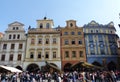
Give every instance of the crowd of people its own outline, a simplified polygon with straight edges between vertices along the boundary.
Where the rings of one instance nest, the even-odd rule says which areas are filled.
[[[9,73],[11,72],[4,73],[0,73],[0,82],[116,82],[120,80],[120,72],[118,71],[91,71],[93,72],[88,71],[84,71],[78,72],[79,71],[65,72],[52,72],[54,73],[47,72],[43,72],[37,71],[39,72],[30,72],[14,73]]]

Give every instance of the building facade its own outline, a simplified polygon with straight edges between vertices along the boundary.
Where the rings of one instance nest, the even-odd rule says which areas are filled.
[[[66,20],[66,25],[65,27],[61,27],[61,49],[62,65],[62,70],[67,71],[70,69],[71,65],[75,64],[79,62],[86,62],[86,56],[85,47],[84,36],[83,29],[82,27],[78,27],[76,24],[76,21],[74,20],[68,20],[67,22]]]
[[[0,65],[4,65],[16,67],[20,69],[24,68],[23,67],[23,63],[25,54],[26,41],[26,37],[24,28],[24,24],[23,24],[19,22],[16,21],[8,25],[8,27],[6,31],[5,32],[4,36],[1,38],[0,43],[1,47],[0,45]]]
[[[45,17],[44,19],[38,20],[37,21],[37,28],[31,28],[29,27],[27,38],[26,54],[25,59],[24,65],[24,69],[29,71],[32,70],[30,71],[44,70],[44,66],[46,65],[46,62],[50,63],[61,69],[61,58],[60,53],[61,55],[60,48],[60,31],[58,31],[52,27],[54,27],[54,25],[53,20],[49,19],[48,19]]]
[[[118,65],[117,66],[118,62],[118,58],[117,60],[118,56],[117,49],[118,49],[117,42],[118,37],[117,34],[115,34],[116,29],[115,28],[113,22],[108,23],[110,24],[105,25],[99,24],[94,21],[91,21],[91,22],[85,25],[84,26],[85,39],[86,49],[87,58],[87,62],[100,66],[104,66],[106,68],[104,69],[114,70],[116,69]]]

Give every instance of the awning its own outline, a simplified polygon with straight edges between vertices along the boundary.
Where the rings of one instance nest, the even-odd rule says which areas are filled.
[[[8,71],[13,72],[22,72],[22,71],[16,68],[7,66],[0,65],[0,68],[2,68]]]
[[[52,68],[60,72],[62,71],[58,68],[59,67],[52,65],[50,62],[49,64],[46,60],[46,64]]]
[[[102,69],[102,67],[98,66],[85,62],[78,62],[74,64],[70,67],[73,68],[78,65],[84,68],[93,68]]]

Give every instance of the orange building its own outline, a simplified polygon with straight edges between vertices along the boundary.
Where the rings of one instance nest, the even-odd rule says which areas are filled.
[[[62,70],[67,71],[65,70],[69,70],[71,66],[79,62],[85,62],[86,60],[85,44],[84,37],[83,29],[82,27],[78,27],[76,24],[76,21],[74,20],[70,20],[66,21],[66,26],[62,28],[61,26],[61,52],[62,66]]]

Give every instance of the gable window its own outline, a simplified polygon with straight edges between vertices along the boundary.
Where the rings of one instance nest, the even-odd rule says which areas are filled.
[[[43,28],[43,24],[41,22],[40,27],[41,28]]]
[[[17,60],[20,61],[22,56],[21,54],[18,54],[18,56]]]
[[[50,28],[50,24],[48,22],[46,25],[46,28]]]
[[[1,58],[1,61],[5,61],[5,54],[3,54]]]
[[[13,61],[13,54],[10,54],[9,61]]]
[[[15,48],[15,44],[11,44],[11,49],[14,49]]]
[[[16,27],[16,31],[17,30],[20,28]]]
[[[70,27],[73,27],[73,25],[74,24],[70,23]]]
[[[13,27],[13,30],[15,30],[15,27]]]
[[[9,39],[11,39],[11,35],[9,35]]]
[[[3,44],[3,49],[7,49],[7,44]]]

